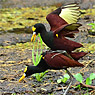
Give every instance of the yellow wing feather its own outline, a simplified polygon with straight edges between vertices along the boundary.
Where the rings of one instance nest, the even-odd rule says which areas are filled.
[[[70,4],[72,5],[67,5],[63,7],[62,6],[62,10],[60,14],[58,15],[65,20],[68,24],[75,23],[76,23],[79,18],[80,12],[79,13],[79,8],[80,7],[76,6],[76,4]]]

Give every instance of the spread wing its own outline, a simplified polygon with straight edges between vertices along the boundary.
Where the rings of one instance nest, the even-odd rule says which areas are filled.
[[[80,13],[78,9],[80,8],[76,5],[78,4],[68,4],[70,5],[63,6],[59,8],[52,12],[53,13],[48,14],[46,18],[49,23],[51,27],[51,31],[55,32],[55,30],[61,29],[68,24],[76,23],[79,18]]]
[[[80,63],[79,62],[69,58],[69,57],[66,56],[62,54],[54,53],[49,53],[45,55],[44,58],[44,59],[50,67],[55,68],[61,68],[74,67],[80,66],[81,67],[84,65]]]

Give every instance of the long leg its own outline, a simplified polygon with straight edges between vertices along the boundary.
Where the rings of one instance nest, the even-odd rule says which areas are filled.
[[[68,86],[63,95],[66,95],[71,85],[74,78],[72,74],[66,69],[66,70],[70,77],[70,82]]]

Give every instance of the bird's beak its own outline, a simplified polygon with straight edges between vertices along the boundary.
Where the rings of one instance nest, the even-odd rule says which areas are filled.
[[[23,76],[19,79],[19,83],[20,82],[25,78],[26,74],[24,72]]]
[[[32,28],[33,34],[31,38],[31,41],[35,41],[36,35],[36,31],[35,33],[36,28],[33,26]]]
[[[36,32],[33,32],[33,34],[31,38],[31,41],[35,41],[36,36]]]

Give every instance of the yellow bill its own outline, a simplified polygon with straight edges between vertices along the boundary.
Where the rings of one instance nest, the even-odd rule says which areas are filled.
[[[31,38],[31,41],[35,41],[36,36],[36,32],[33,32],[33,34]]]
[[[33,32],[37,29],[33,26],[32,29]]]
[[[24,72],[23,76],[19,79],[19,83],[20,82],[25,78],[26,74]]]

